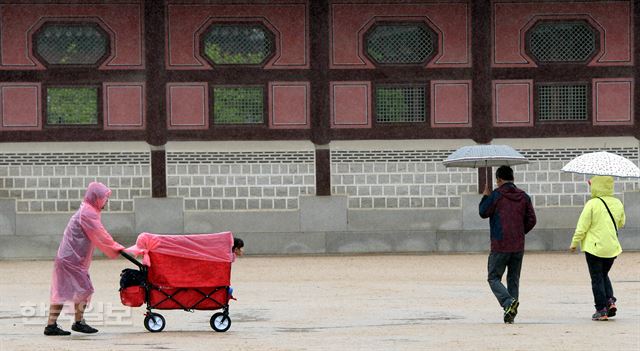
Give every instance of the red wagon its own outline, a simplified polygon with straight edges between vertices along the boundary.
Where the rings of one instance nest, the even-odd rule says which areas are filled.
[[[166,324],[163,316],[151,311],[181,309],[186,311],[201,310],[223,310],[213,314],[210,320],[210,327],[218,332],[225,332],[231,327],[229,313],[231,265],[236,256],[232,253],[233,237],[231,231],[214,234],[180,235],[160,235],[145,233],[139,234],[136,245],[125,250],[144,257],[142,263],[124,251],[120,253],[137,266],[138,270],[126,269],[121,273],[120,294],[122,303],[127,306],[138,307],[145,303],[147,311],[144,323],[145,328],[151,332],[161,332]]]

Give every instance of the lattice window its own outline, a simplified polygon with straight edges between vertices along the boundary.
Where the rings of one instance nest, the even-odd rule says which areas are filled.
[[[426,91],[424,86],[406,86],[402,87],[386,86],[376,87],[376,122],[381,123],[425,122],[426,118]]]
[[[96,25],[92,24],[81,24],[77,23],[69,24],[53,23],[43,24],[41,29],[35,35],[35,52],[46,64],[53,65],[96,65],[106,57],[109,49],[109,39],[107,34]]]
[[[46,118],[49,125],[94,125],[98,123],[98,87],[48,87],[47,92],[46,108],[47,110]]]
[[[403,23],[401,24],[379,24],[374,26],[365,36],[366,48],[366,52],[376,64],[424,64],[436,53],[436,36],[434,32],[424,24],[420,23]]]
[[[532,57],[537,61],[543,63],[555,63],[570,62],[585,63],[597,52],[597,31],[584,21],[552,22],[544,21],[535,25],[528,33],[528,49]]]
[[[214,114],[213,116],[215,124],[259,124],[264,122],[264,93],[262,87],[213,87],[213,94]]]
[[[588,119],[588,88],[586,84],[563,84],[561,85],[556,84],[552,85],[537,85],[538,103],[538,119],[542,121],[583,121]]]
[[[202,44],[204,56],[214,64],[219,65],[262,65],[273,54],[275,46],[273,41],[273,36],[266,28],[259,24],[213,24],[204,35]]]

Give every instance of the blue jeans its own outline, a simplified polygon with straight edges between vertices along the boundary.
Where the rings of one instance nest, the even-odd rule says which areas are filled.
[[[614,262],[615,258],[603,258],[595,256],[587,252],[585,252],[586,259],[591,279],[592,290],[595,304],[595,308],[599,311],[607,307],[609,299],[616,299],[613,295],[613,289],[608,274]]]
[[[488,283],[493,293],[496,297],[499,303],[503,308],[507,308],[519,295],[519,283],[521,268],[524,252],[502,253],[504,252],[491,252],[488,259]],[[507,270],[507,288],[502,284],[502,280],[505,270]]]

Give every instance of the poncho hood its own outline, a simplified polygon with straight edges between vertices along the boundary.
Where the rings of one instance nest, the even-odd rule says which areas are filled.
[[[609,176],[595,176],[590,179],[592,199],[593,198],[605,196],[612,196],[614,192],[614,181],[613,177]]]
[[[88,187],[84,197],[84,201],[99,211],[104,207],[108,199],[111,194],[111,190],[105,185],[99,182],[91,182]]]

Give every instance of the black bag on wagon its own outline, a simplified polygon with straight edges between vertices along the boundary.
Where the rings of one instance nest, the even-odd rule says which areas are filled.
[[[140,270],[132,269],[127,268],[122,271],[120,275],[121,279],[120,280],[120,288],[122,289],[133,286],[144,286],[146,282],[146,274]]]

